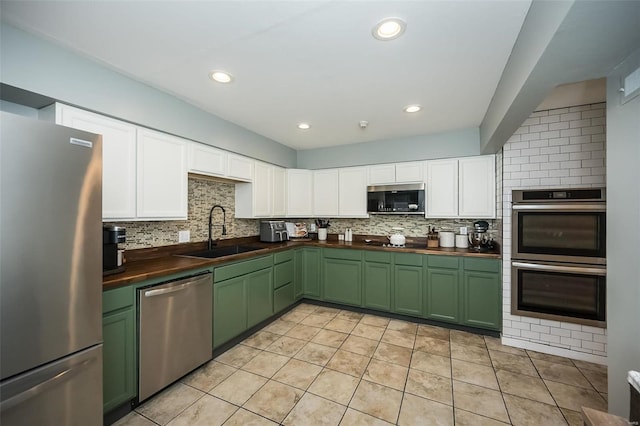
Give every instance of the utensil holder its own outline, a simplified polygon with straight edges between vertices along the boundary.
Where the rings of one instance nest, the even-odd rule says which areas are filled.
[[[318,240],[323,241],[327,239],[327,228],[318,228]]]

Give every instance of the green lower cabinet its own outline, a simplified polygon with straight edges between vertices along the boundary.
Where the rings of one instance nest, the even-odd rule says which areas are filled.
[[[290,306],[295,302],[294,287],[294,283],[290,283],[275,290],[274,291],[274,297],[273,301],[274,309],[274,313],[277,313]]]
[[[459,311],[459,269],[451,269],[429,268],[427,272],[426,301],[426,316],[431,319],[452,322],[458,322],[460,318]]]
[[[314,248],[304,247],[302,253],[302,273],[303,295],[308,297],[317,298],[321,298],[320,289],[321,253],[320,248]]]
[[[324,300],[352,305],[360,306],[362,302],[362,262],[358,260],[325,259],[323,263],[324,267],[322,276],[323,278]]]
[[[247,298],[245,280],[244,276],[234,278],[214,284],[213,295],[214,310],[213,315],[214,320],[213,325],[213,344],[214,348],[236,336],[243,332],[247,327]]]
[[[463,315],[462,322],[466,325],[495,330],[500,330],[502,323],[502,291],[500,271],[502,263],[498,260],[493,260],[465,259],[465,269],[463,275]],[[470,271],[469,267],[475,269]]]
[[[303,271],[304,267],[303,260],[303,248],[299,248],[295,250],[293,259],[294,265],[294,276],[293,281],[294,291],[294,296],[296,300],[302,297],[304,293],[303,279]]]
[[[423,312],[423,270],[422,266],[417,266],[397,265],[394,266],[394,307],[393,311],[397,313],[415,316],[422,316]]]
[[[390,263],[382,263],[365,261],[364,266],[364,306],[373,309],[387,311],[391,311],[391,294],[392,272],[392,267]]]
[[[273,314],[273,273],[272,268],[254,272],[245,276],[247,291],[247,328],[251,327],[268,318]]]
[[[103,412],[107,413],[118,406],[131,400],[137,395],[136,382],[136,373],[135,308],[131,308],[103,315]]]

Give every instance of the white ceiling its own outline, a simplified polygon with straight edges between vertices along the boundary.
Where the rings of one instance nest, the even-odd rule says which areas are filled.
[[[174,95],[202,109],[295,149],[306,149],[443,132],[451,130],[479,126],[488,107],[530,5],[530,1],[207,1],[2,1],[2,19],[25,30],[41,35],[138,80]],[[371,36],[371,28],[384,17],[399,17],[407,22],[407,30],[401,38],[391,41],[378,41]],[[225,69],[236,77],[231,85],[216,84],[207,77],[212,69]],[[414,115],[403,113],[403,106],[420,103],[424,110]],[[313,125],[309,131],[297,130],[296,125],[303,120]],[[363,119],[370,123],[363,131],[358,124]]]

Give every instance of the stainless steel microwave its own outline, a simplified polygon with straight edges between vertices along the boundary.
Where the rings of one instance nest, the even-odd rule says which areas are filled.
[[[377,185],[367,187],[367,211],[371,214],[425,214],[425,183],[418,184]]]

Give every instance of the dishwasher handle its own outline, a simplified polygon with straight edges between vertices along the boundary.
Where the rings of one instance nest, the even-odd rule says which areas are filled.
[[[203,284],[212,284],[212,273],[208,273],[199,276],[187,278],[187,279],[177,281],[172,283],[168,283],[164,285],[160,285],[161,288],[156,288],[144,291],[144,297],[153,297],[177,292],[182,291],[188,288]]]

